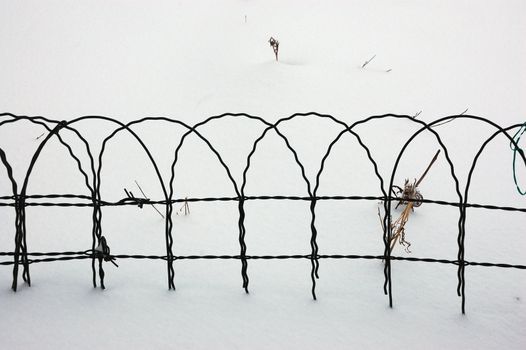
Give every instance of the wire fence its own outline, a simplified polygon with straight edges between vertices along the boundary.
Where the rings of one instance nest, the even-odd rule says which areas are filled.
[[[316,300],[316,281],[319,277],[318,272],[321,259],[361,259],[382,260],[384,264],[384,281],[383,289],[389,300],[389,306],[393,305],[391,269],[393,260],[449,264],[457,266],[457,293],[461,300],[461,311],[465,314],[465,266],[476,266],[521,269],[526,269],[526,265],[468,261],[464,258],[467,208],[481,208],[492,210],[526,213],[526,208],[468,203],[472,178],[479,158],[489,144],[500,134],[507,138],[514,153],[514,178],[516,182],[515,165],[516,158],[526,165],[526,158],[518,143],[524,123],[503,127],[485,118],[465,114],[449,116],[427,123],[410,116],[388,114],[369,117],[349,125],[331,116],[311,112],[295,114],[271,124],[257,116],[228,113],[211,117],[192,126],[171,118],[161,117],[148,117],[125,124],[115,119],[103,116],[84,116],[68,121],[57,121],[42,117],[19,116],[9,113],[0,114],[0,128],[23,120],[42,126],[46,132],[39,137],[39,144],[29,163],[28,169],[21,181],[15,179],[12,167],[4,150],[0,147],[0,159],[3,165],[12,193],[0,197],[0,207],[13,207],[15,214],[15,242],[13,251],[0,252],[0,265],[13,267],[12,290],[17,291],[19,273],[27,284],[31,284],[30,265],[37,263],[76,260],[91,260],[93,286],[97,288],[97,278],[101,288],[105,289],[104,266],[107,261],[116,265],[117,259],[149,259],[166,261],[168,289],[175,289],[174,263],[178,260],[211,259],[232,259],[241,261],[242,288],[248,293],[249,288],[248,261],[262,259],[305,259],[311,262],[312,297]],[[380,255],[325,255],[318,252],[316,220],[316,206],[319,201],[382,201],[384,210],[383,221],[384,254]],[[393,256],[391,245],[393,235],[392,202],[403,200],[407,202],[422,202],[458,208],[457,241],[458,250],[456,260]],[[245,219],[245,203],[249,201],[260,201],[279,200],[305,201],[310,203],[310,253],[302,255],[247,255]],[[239,215],[238,222],[239,255],[193,255],[179,256],[173,254],[173,220],[174,204],[193,202],[237,202]],[[146,155],[162,189],[164,198],[158,201],[131,196],[115,202],[102,200],[100,190],[103,158],[108,142],[121,133],[128,133],[138,143]],[[448,164],[458,200],[454,202],[417,198],[400,198],[392,190],[400,161],[409,145],[422,133],[430,133],[436,140]],[[102,208],[110,206],[139,206],[158,205],[164,207],[164,231],[166,255],[117,255],[111,253],[102,228]],[[83,251],[48,252],[32,252],[27,250],[26,208],[32,206],[67,207],[92,207],[92,247]],[[308,196],[245,196],[248,169],[259,144],[271,131],[280,137],[293,157],[307,189]],[[234,197],[174,198],[175,168],[181,148],[189,135],[196,135],[215,156],[224,170],[236,193]],[[318,196],[321,175],[333,148],[345,134],[350,134],[358,143],[374,170],[381,196]],[[56,138],[75,162],[89,195],[69,194],[28,195],[27,190],[33,169],[44,148],[52,138]],[[263,124],[264,130],[254,142],[246,160],[241,183],[236,182],[230,169],[214,146],[199,132],[199,128],[214,120],[233,117],[251,119]],[[342,130],[328,145],[313,183],[307,178],[305,168],[286,136],[278,129],[283,122],[306,116],[327,119],[341,126]],[[480,147],[472,161],[465,188],[461,191],[455,167],[439,134],[434,128],[455,119],[469,119],[491,126],[495,131]],[[410,136],[401,149],[392,168],[391,176],[387,181],[380,175],[377,164],[368,147],[354,129],[373,120],[396,118],[416,125],[420,128]],[[171,166],[171,176],[168,182],[163,180],[158,166],[145,142],[133,131],[132,126],[149,121],[161,121],[178,125],[186,129],[174,151],[174,159]],[[87,140],[75,127],[80,121],[102,120],[113,124],[116,128],[103,141],[98,154],[93,154],[93,149]],[[80,157],[62,136],[66,131],[72,133],[82,144],[90,164],[83,164]],[[513,137],[508,133],[518,130]]]

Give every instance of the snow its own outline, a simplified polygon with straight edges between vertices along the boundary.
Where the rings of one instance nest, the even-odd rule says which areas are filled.
[[[169,116],[191,125],[226,112],[243,112],[275,122],[294,113],[314,111],[329,114],[349,124],[373,115],[388,113],[414,115],[426,122],[463,112],[484,117],[504,126],[525,122],[526,66],[526,3],[522,1],[252,1],[226,0],[219,1],[54,1],[0,2],[0,105],[3,112],[70,120],[83,115],[105,115],[126,122],[147,116]],[[87,260],[31,264],[32,287],[21,284],[17,293],[11,292],[12,267],[0,265],[0,343],[3,348],[51,349],[56,348],[255,348],[406,348],[523,349],[526,345],[526,276],[523,270],[476,267],[466,267],[466,314],[462,316],[456,290],[456,265],[393,261],[393,309],[383,293],[383,263],[375,260],[321,260],[316,302],[311,297],[310,260],[249,260],[250,294],[244,294],[238,260],[185,260],[174,262],[176,291],[167,291],[165,261],[119,259],[119,268],[105,264],[107,290],[92,289],[90,264]],[[309,201],[246,201],[247,254],[310,254],[310,224]],[[375,201],[318,201],[316,206],[319,254],[383,254],[382,234]],[[203,254],[239,254],[237,202],[190,203],[191,214],[174,216],[174,254]],[[524,213],[467,209],[466,260],[525,265]],[[91,248],[91,208],[28,207],[26,212],[29,251],[85,250]],[[108,144],[103,161],[101,195],[108,202],[124,199],[123,187],[137,194],[136,179],[150,198],[163,199],[161,186],[143,151],[129,135],[119,134]],[[103,208],[103,232],[114,254],[165,254],[164,221],[150,206]],[[245,195],[308,195],[306,183],[282,139],[271,131],[258,146],[247,175]],[[335,146],[321,176],[318,195],[382,195],[367,155],[348,133]],[[458,208],[424,204],[409,219],[407,234],[412,254],[396,246],[395,255],[456,259]],[[237,196],[231,183],[213,153],[195,136],[187,137],[176,166],[175,197]],[[525,208],[524,198],[517,193],[511,172],[512,153],[507,139],[499,135],[482,155],[474,174],[468,202]],[[218,149],[240,187],[248,153],[266,127],[260,122],[239,117],[229,117],[200,126],[199,131]],[[327,119],[310,116],[283,122],[279,127],[299,154],[312,188],[326,148],[343,128]],[[50,141],[37,162],[28,187],[29,193],[88,193],[74,163],[57,141]],[[384,179],[389,179],[395,159],[406,141],[420,126],[392,117],[358,126],[355,130],[370,148]],[[472,120],[458,120],[436,128],[449,151],[463,191],[474,154],[496,129]],[[44,128],[21,122],[0,127],[0,145],[13,165],[15,177],[20,184]],[[167,185],[176,147],[186,130],[174,124],[152,121],[132,127],[151,150]],[[432,134],[424,133],[408,146],[394,183],[420,176],[439,146]],[[454,183],[443,152],[420,187],[425,198],[456,202]],[[12,208],[0,207],[0,251],[13,250],[14,215]],[[116,127],[109,122],[80,122],[75,126],[96,146]],[[271,35],[280,41],[280,62],[276,62],[268,41]],[[0,170],[0,196],[10,193],[4,170]],[[80,152],[81,146],[70,134],[63,135]],[[375,58],[362,70],[361,65],[375,54]]]

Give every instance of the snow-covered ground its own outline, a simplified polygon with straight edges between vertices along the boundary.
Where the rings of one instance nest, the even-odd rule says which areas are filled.
[[[106,115],[125,122],[148,116],[168,116],[192,125],[223,112],[244,112],[273,122],[297,112],[327,113],[349,124],[372,115],[388,113],[414,115],[426,122],[465,111],[507,126],[526,121],[526,3],[522,1],[223,1],[0,1],[0,111],[70,120],[83,115]],[[105,264],[107,290],[92,289],[90,262],[82,261],[31,264],[32,287],[21,286],[16,294],[11,291],[12,266],[0,266],[0,348],[54,349],[59,348],[127,348],[228,349],[313,348],[520,349],[526,347],[526,274],[523,270],[466,267],[466,314],[462,316],[456,290],[456,265],[393,261],[393,309],[383,293],[383,263],[377,260],[321,260],[316,302],[311,298],[310,260],[249,260],[250,295],[243,292],[239,260],[188,260],[174,262],[176,291],[167,291],[165,262],[121,259],[118,268]],[[308,201],[246,201],[247,254],[310,254],[310,214]],[[383,254],[383,242],[376,201],[319,201],[316,205],[319,254]],[[174,254],[239,254],[237,202],[191,203],[191,216],[174,215]],[[466,227],[466,260],[525,265],[524,213],[468,209]],[[26,211],[29,251],[85,250],[91,248],[91,208],[28,207]],[[165,254],[164,221],[151,207],[103,208],[103,231],[114,254]],[[103,200],[116,201],[124,197],[123,187],[138,193],[136,179],[151,198],[162,199],[161,187],[139,146],[124,133],[109,143],[104,161],[101,191]],[[274,132],[260,143],[247,176],[246,195],[309,195],[290,151]],[[394,255],[456,259],[458,208],[424,204],[412,214],[406,228],[412,254],[396,246]],[[362,149],[349,134],[336,145],[321,177],[318,195],[381,195],[377,179]],[[236,196],[225,172],[203,142],[193,135],[183,146],[176,169],[175,197]],[[513,184],[509,140],[499,135],[482,156],[474,176],[468,202],[525,208],[526,203]],[[257,121],[232,117],[209,123],[198,130],[217,148],[240,185],[247,155],[265,127]],[[306,166],[306,174],[312,185],[326,149],[342,128],[330,120],[301,116],[279,126]],[[87,193],[75,165],[55,140],[45,147],[32,175],[27,193]],[[393,118],[360,125],[356,130],[372,151],[382,176],[388,180],[400,148],[419,126]],[[496,129],[471,120],[457,120],[436,128],[450,152],[463,191],[471,162],[478,148]],[[43,129],[25,122],[0,127],[0,145],[13,165],[16,179],[21,182]],[[183,128],[165,123],[149,122],[133,127],[151,150],[166,181]],[[395,183],[419,176],[439,147],[432,134],[419,135],[402,159]],[[457,198],[443,152],[420,187],[426,198],[456,202]],[[0,207],[0,252],[13,250],[14,214],[12,208]],[[76,126],[95,146],[116,126],[103,122],[81,122]],[[272,35],[280,41],[280,62],[276,62],[267,41]],[[0,171],[0,196],[10,194],[5,170]],[[375,58],[362,70],[361,65],[375,54]],[[523,167],[518,180],[526,181]]]

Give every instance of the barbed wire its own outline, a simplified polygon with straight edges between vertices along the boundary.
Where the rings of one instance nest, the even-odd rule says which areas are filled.
[[[211,117],[192,126],[175,119],[164,117],[146,117],[126,124],[107,116],[82,116],[69,121],[58,121],[38,116],[19,116],[9,113],[0,113],[0,128],[12,123],[24,121],[43,127],[47,132],[38,137],[39,144],[29,163],[28,169],[22,180],[15,180],[12,167],[4,150],[0,147],[0,159],[7,172],[7,176],[13,194],[0,196],[0,206],[15,208],[15,249],[9,252],[0,252],[0,256],[12,259],[8,261],[0,261],[0,265],[13,267],[13,278],[12,289],[16,292],[20,266],[24,282],[31,284],[29,265],[36,263],[91,259],[93,283],[97,287],[97,275],[101,287],[104,288],[104,262],[111,262],[116,265],[115,259],[148,259],[165,261],[167,265],[167,280],[169,289],[175,289],[175,273],[173,263],[178,260],[213,259],[241,260],[242,287],[248,293],[249,282],[248,271],[248,260],[289,259],[306,259],[311,261],[312,296],[316,300],[316,281],[319,277],[320,259],[357,259],[382,260],[384,264],[384,293],[389,297],[389,306],[393,306],[392,287],[392,261],[403,261],[451,264],[457,266],[457,293],[462,299],[461,310],[465,314],[465,266],[472,266],[526,269],[526,265],[484,262],[471,262],[464,259],[467,208],[509,211],[521,213],[526,212],[526,208],[472,203],[468,203],[471,182],[478,160],[487,145],[498,135],[506,137],[514,154],[513,167],[514,175],[518,158],[526,165],[526,159],[518,144],[517,132],[512,138],[508,131],[522,128],[524,124],[517,124],[504,128],[485,118],[463,114],[443,117],[430,123],[405,115],[387,114],[369,117],[349,125],[330,115],[309,112],[297,113],[270,123],[259,117],[241,113],[227,113]],[[393,195],[390,191],[405,151],[417,136],[425,132],[431,134],[439,145],[448,164],[458,201],[447,201],[424,198],[418,202],[458,208],[457,260],[392,256],[390,246],[392,234],[391,202],[403,199]],[[365,200],[382,202],[384,207],[383,226],[384,253],[380,255],[320,255],[317,238],[316,215],[316,202],[329,200]],[[245,202],[266,200],[310,201],[310,253],[290,255],[247,255],[245,216]],[[183,202],[237,202],[239,214],[238,227],[239,255],[195,255],[179,256],[173,254],[173,205]],[[108,143],[121,132],[131,135],[145,153],[158,179],[164,199],[153,200],[131,196],[115,201],[102,200],[100,193],[104,155]],[[102,219],[102,207],[141,206],[147,204],[165,206],[165,235],[166,255],[112,254],[103,234]],[[88,207],[93,209],[92,222],[92,248],[84,251],[46,252],[29,252],[27,248],[26,207]],[[277,135],[291,154],[300,172],[307,196],[247,196],[245,192],[248,171],[259,144],[272,132]],[[193,134],[204,143],[220,164],[233,188],[235,197],[174,198],[175,176],[175,167],[179,159],[179,153],[186,139]],[[361,196],[350,195],[318,196],[320,180],[333,149],[346,133],[351,135],[362,149],[372,167],[378,183],[379,196]],[[26,194],[33,169],[43,149],[54,136],[74,161],[88,193],[84,194]],[[211,142],[198,131],[200,127],[225,118],[244,118],[258,123],[264,127],[263,132],[255,139],[243,170],[241,183],[236,182],[229,167]],[[307,176],[299,155],[287,138],[279,129],[280,125],[294,119],[307,117],[328,119],[342,128],[338,135],[329,143],[313,183]],[[486,124],[494,128],[496,132],[482,144],[472,162],[464,191],[460,190],[459,180],[445,144],[434,127],[460,119],[467,119]],[[420,127],[407,140],[398,154],[387,182],[381,175],[376,162],[367,144],[363,142],[356,128],[366,123],[387,118],[393,118]],[[145,143],[131,127],[150,122],[161,122],[174,124],[187,129],[174,150],[169,179],[164,179],[152,154]],[[99,153],[95,155],[88,140],[74,126],[81,121],[98,121],[112,123],[116,127],[103,141]],[[60,134],[70,132],[82,143],[88,162],[84,161]],[[403,198],[406,202],[417,201],[409,198]]]

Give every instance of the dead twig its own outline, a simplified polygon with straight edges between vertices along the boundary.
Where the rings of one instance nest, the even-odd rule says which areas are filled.
[[[412,244],[405,239],[405,226],[408,221],[410,215],[414,210],[414,208],[420,206],[422,203],[423,197],[418,190],[418,187],[423,180],[438,157],[440,150],[438,150],[423,173],[418,180],[415,179],[413,183],[409,183],[409,179],[405,179],[404,189],[398,186],[394,186],[390,189],[394,194],[401,197],[400,200],[395,209],[400,205],[406,205],[400,216],[395,221],[391,223],[391,227],[392,234],[390,240],[390,249],[392,250],[397,242],[405,248],[406,252],[410,253],[409,248]],[[381,222],[382,229],[385,231],[385,227],[382,221]],[[378,214],[381,220],[379,208],[378,210]]]
[[[164,216],[157,208],[153,203],[150,203],[150,204],[155,210],[163,219],[165,218]],[[135,179],[135,182],[140,191],[145,199],[147,198],[147,197],[141,187]]]
[[[188,201],[187,202],[188,197],[185,197],[184,203],[181,207],[176,214],[177,215],[179,215],[179,213],[184,212],[184,214],[185,216],[190,214],[190,211]]]
[[[362,68],[363,68],[373,60],[376,56],[376,54],[372,56],[369,60],[365,61],[361,67]]]
[[[420,178],[416,183],[416,186],[414,187],[418,187],[419,185],[422,181],[430,169],[431,167],[437,159],[439,154],[440,154],[440,150],[438,150],[434,156],[430,163]]]
[[[435,127],[443,125],[452,121],[456,119],[456,115],[455,117],[451,117],[451,118],[443,122],[433,125],[432,127]],[[466,108],[463,112],[458,115],[464,115],[468,110],[468,108]]]
[[[397,242],[404,247],[406,252],[410,253],[409,247],[412,246],[410,242],[406,241],[405,236],[405,224],[407,223],[410,214],[413,210],[413,202],[409,202],[406,206],[397,220],[391,224],[392,229],[392,233],[390,245],[391,252]]]
[[[380,221],[380,225],[381,225],[383,231],[385,231],[385,226],[382,218],[381,216],[380,209],[378,206],[377,211],[377,213]]]

